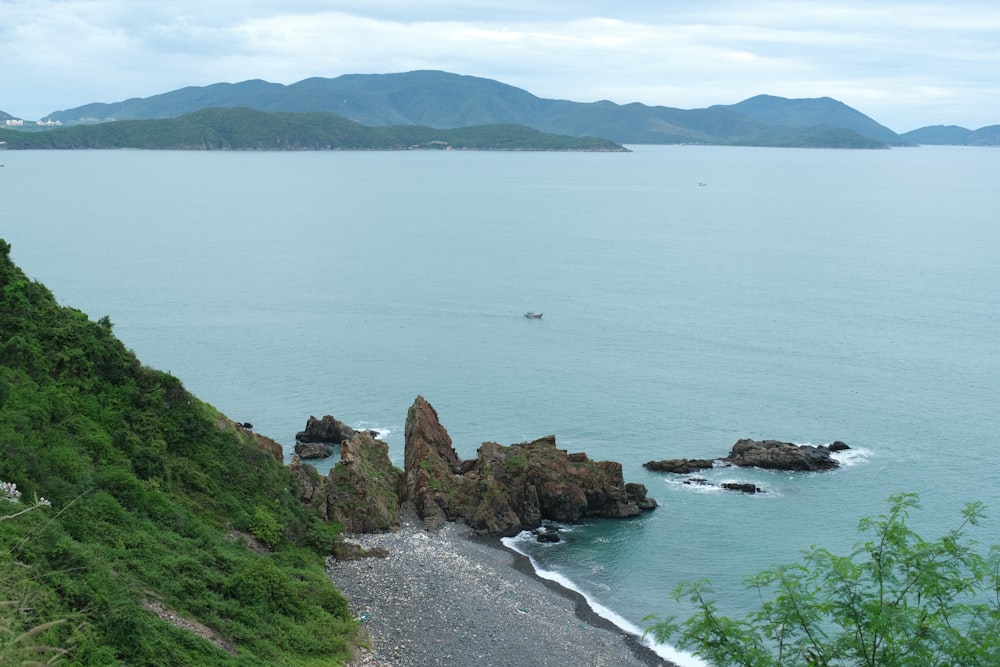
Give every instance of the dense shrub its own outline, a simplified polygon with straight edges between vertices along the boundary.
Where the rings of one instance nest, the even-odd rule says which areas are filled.
[[[0,239],[0,480],[17,485],[21,499],[0,500],[0,664],[19,664],[22,654],[4,653],[11,640],[28,632],[43,661],[63,650],[70,665],[247,665],[300,664],[319,656],[329,665],[344,660],[356,627],[345,602],[324,574],[324,562],[337,532],[297,502],[288,470],[239,431],[218,426],[226,421],[214,409],[188,393],[176,377],[144,366],[113,336],[110,321],[92,322],[81,312],[59,306],[47,288],[26,278],[10,259],[10,245]],[[239,649],[234,655],[157,617],[142,605],[152,600],[207,625]],[[258,554],[230,535],[234,526],[250,529],[275,552]],[[52,502],[41,511],[21,512],[42,496]]]

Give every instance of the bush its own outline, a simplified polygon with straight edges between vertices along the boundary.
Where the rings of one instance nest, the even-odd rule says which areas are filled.
[[[250,528],[251,532],[255,537],[269,546],[273,547],[281,543],[283,539],[283,528],[274,515],[268,510],[262,507],[258,507],[255,512],[251,520]]]
[[[923,666],[929,665],[996,666],[1000,650],[1000,549],[995,544],[985,555],[975,551],[976,543],[963,534],[965,527],[978,525],[985,512],[980,503],[966,505],[960,526],[936,541],[925,541],[905,524],[910,510],[920,506],[914,494],[896,494],[889,499],[890,511],[876,519],[866,518],[859,523],[859,532],[870,534],[870,539],[857,545],[849,556],[838,556],[816,546],[806,552],[803,563],[774,567],[748,579],[747,587],[758,592],[763,605],[739,621],[719,614],[707,581],[682,584],[673,593],[674,600],[690,599],[699,611],[680,625],[670,619],[656,622],[646,631],[662,642],[678,636],[678,645],[718,665],[744,665],[748,667],[861,665],[870,667]]]
[[[259,558],[250,564],[242,571],[234,575],[229,582],[229,595],[249,606],[257,606],[263,609],[274,609],[290,615],[297,611],[297,597],[295,584],[292,579],[269,558]]]
[[[322,650],[324,665],[347,661],[346,641],[355,634],[356,622],[324,573],[324,560],[303,545],[326,554],[336,531],[298,501],[289,470],[245,435],[223,426],[227,422],[217,411],[188,393],[179,379],[142,365],[112,334],[110,320],[91,323],[83,312],[60,306],[44,286],[29,280],[9,259],[9,245],[0,240],[0,482],[0,538],[0,665],[43,663],[69,649],[68,662],[79,667],[117,664],[156,665],[304,665]],[[228,642],[240,645],[235,656],[142,609],[144,600],[159,600],[177,614],[208,624]],[[265,558],[232,539],[231,527],[250,530],[275,551]],[[305,646],[289,628],[323,629]]]

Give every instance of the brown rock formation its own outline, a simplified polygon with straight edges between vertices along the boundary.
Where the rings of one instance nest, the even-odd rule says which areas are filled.
[[[408,411],[404,434],[405,499],[412,501],[418,515],[425,519],[425,523],[431,528],[447,518],[453,520],[458,517],[453,513],[449,516],[446,510],[454,496],[462,468],[461,461],[453,448],[450,436],[440,423],[436,411],[422,396],[418,396]]]
[[[295,437],[297,443],[325,443],[339,446],[345,440],[351,439],[355,434],[355,430],[331,416],[327,415],[320,419],[310,416],[308,420],[304,431],[297,433]]]
[[[216,427],[221,430],[232,430],[248,440],[256,448],[270,455],[278,461],[283,461],[283,446],[271,438],[253,432],[251,424],[231,420],[220,413],[216,420]]]
[[[630,517],[655,506],[655,501],[647,498],[645,487],[638,484],[626,488],[620,463],[608,461],[593,462],[584,454],[570,454],[556,447],[554,435],[530,442],[507,446],[489,442],[482,444],[476,460],[461,462],[451,445],[451,440],[430,404],[419,396],[408,413],[405,436],[406,490],[419,515],[432,524],[444,519],[465,521],[477,531],[494,535],[514,535],[522,530],[538,527],[543,519],[573,523],[587,517]]]
[[[839,467],[839,462],[831,457],[830,450],[826,447],[817,447],[806,445],[800,445],[772,440],[756,441],[749,439],[740,439],[732,448],[726,460],[737,466],[792,471],[816,471],[833,469]]]
[[[326,443],[296,443],[294,447],[294,453],[301,459],[321,459],[331,457],[335,450],[334,445]]]
[[[296,443],[293,449],[300,459],[315,459],[328,458],[346,441],[351,439],[357,433],[354,429],[330,415],[326,415],[321,420],[310,415],[304,430],[296,434]]]
[[[700,470],[713,468],[714,464],[714,460],[708,459],[670,459],[672,460],[650,461],[644,464],[645,468],[655,471],[668,472],[678,474],[688,474]]]
[[[261,450],[269,454],[279,462],[283,462],[283,449],[281,444],[270,438],[253,432],[246,432],[256,447]]]
[[[554,435],[511,446],[488,442],[479,447],[477,459],[462,462],[452,446],[452,441],[433,407],[420,395],[408,411],[405,429],[405,472],[391,467],[387,445],[366,432],[356,432],[341,444],[341,461],[323,478],[313,466],[301,462],[299,455],[294,456],[290,468],[298,487],[300,500],[316,508],[327,521],[340,523],[346,533],[377,532],[400,527],[400,502],[409,502],[430,530],[449,520],[462,520],[481,533],[507,537],[540,526],[543,519],[570,523],[588,517],[631,517],[657,506],[642,484],[624,484],[621,464],[609,461],[592,461],[583,453],[571,454],[557,448]],[[333,429],[310,417],[314,439],[319,431],[329,438]],[[340,424],[330,416],[322,421]]]
[[[792,471],[819,471],[833,469],[839,467],[839,462],[831,456],[832,452],[850,449],[843,441],[836,441],[827,446],[798,445],[774,440],[757,441],[749,439],[741,439],[734,444],[728,456],[719,460],[722,464],[743,467],[757,467],[765,469]],[[670,459],[645,463],[644,467],[651,470],[685,474],[713,467],[714,461],[706,459]]]
[[[350,533],[379,532],[396,529],[400,526],[399,495],[401,472],[393,467],[388,456],[388,445],[365,432],[355,432],[352,438],[341,443],[341,461],[323,478],[313,466],[301,462],[296,454],[289,467],[298,485],[300,500],[316,508],[326,521],[340,523],[344,531]]]

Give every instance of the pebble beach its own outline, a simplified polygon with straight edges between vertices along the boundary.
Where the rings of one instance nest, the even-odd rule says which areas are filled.
[[[346,596],[356,617],[362,621],[370,636],[370,647],[361,651],[351,667],[411,667],[479,665],[484,667],[642,666],[673,666],[633,637],[592,612],[582,596],[536,576],[527,558],[504,547],[498,539],[478,538],[464,524],[448,523],[433,532],[425,531],[420,520],[410,514],[398,532],[347,536],[365,549],[384,548],[389,555],[352,561],[331,561],[327,570],[337,588]]]

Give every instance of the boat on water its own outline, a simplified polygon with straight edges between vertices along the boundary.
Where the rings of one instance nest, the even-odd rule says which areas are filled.
[[[530,319],[541,319],[543,315],[542,313],[538,313],[530,312],[531,311],[524,313],[524,317]]]

